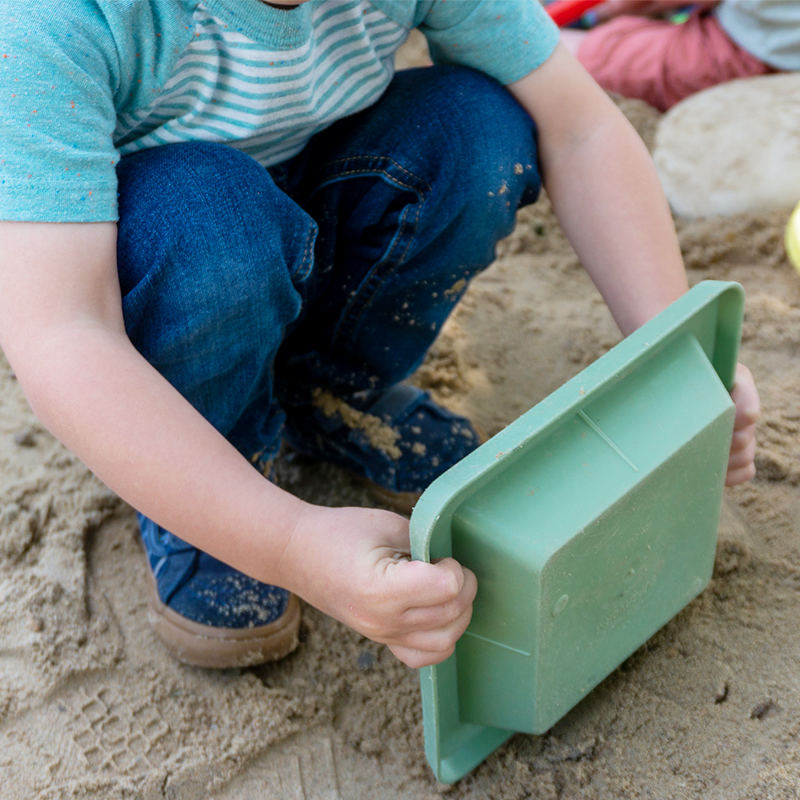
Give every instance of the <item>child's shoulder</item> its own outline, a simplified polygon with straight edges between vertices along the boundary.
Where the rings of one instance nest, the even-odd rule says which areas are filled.
[[[57,70],[63,82],[69,82],[81,73],[86,79],[108,85],[115,95],[126,96],[143,82],[160,84],[169,73],[172,64],[193,36],[193,16],[199,0],[60,0],[55,14],[53,4],[39,0],[0,0],[0,17],[3,27],[4,49],[32,79],[35,74],[30,68],[34,63],[44,64],[45,70]],[[14,71],[13,65],[7,62],[9,79]]]
[[[146,47],[150,39],[191,37],[192,19],[199,0],[62,0],[57,5],[39,0],[0,0],[0,17],[3,27],[4,41],[8,37],[23,37],[30,46],[42,41],[48,45],[79,46],[90,40],[101,47],[105,38],[111,40],[117,45],[137,42]]]
[[[399,2],[397,6],[412,7],[405,12],[413,14],[413,27],[419,27],[427,38],[433,62],[443,64],[458,64],[482,71],[506,85],[520,79],[539,66],[552,54],[559,41],[558,30],[538,0],[422,0],[416,2]],[[389,16],[397,13],[394,0],[369,0],[373,4]]]

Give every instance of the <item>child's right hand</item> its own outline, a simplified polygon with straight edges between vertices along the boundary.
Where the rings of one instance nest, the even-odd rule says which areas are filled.
[[[736,369],[736,376],[731,395],[736,411],[725,486],[734,486],[747,482],[755,476],[756,426],[760,413],[760,401],[753,377],[748,368],[739,362]]]
[[[281,560],[281,573],[286,575],[285,586],[316,607],[374,641],[387,644],[396,657],[414,669],[441,662],[451,654],[470,621],[477,584],[474,574],[450,557],[432,564],[410,560],[409,521],[389,511],[359,508],[325,508],[305,504]]]

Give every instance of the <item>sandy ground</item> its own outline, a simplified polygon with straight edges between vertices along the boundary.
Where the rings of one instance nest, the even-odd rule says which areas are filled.
[[[424,760],[418,678],[383,649],[307,607],[297,652],[279,664],[243,670],[207,671],[181,666],[169,657],[148,629],[145,611],[145,571],[133,513],[36,423],[5,360],[0,365],[0,798],[285,798],[289,800],[479,798],[514,800],[525,798],[797,798],[800,794],[800,416],[800,277],[786,262],[781,242],[787,211],[677,223],[691,283],[710,278],[735,279],[748,291],[742,355],[758,379],[765,411],[759,427],[758,476],[752,484],[726,493],[714,578],[707,590],[544,736],[516,736],[468,777],[450,788],[436,785]],[[497,261],[471,288],[418,375],[418,382],[493,434],[615,344],[620,335],[577,261],[545,200],[520,214],[517,229],[499,248]],[[283,485],[308,499],[330,504],[367,503],[359,488],[334,469],[289,458],[278,465]],[[624,102],[623,108],[649,142],[659,116],[641,103]]]

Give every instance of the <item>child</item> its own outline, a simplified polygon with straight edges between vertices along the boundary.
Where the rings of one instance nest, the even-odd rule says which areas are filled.
[[[686,279],[668,209],[643,145],[617,109],[564,48],[538,2],[322,0],[294,5],[243,0],[2,0],[5,51],[0,62],[3,156],[0,212],[0,342],[40,420],[119,494],[138,509],[151,580],[150,617],[166,647],[186,662],[216,667],[249,664],[284,655],[297,644],[298,596],[380,643],[414,668],[448,657],[470,620],[476,577],[450,558],[433,565],[409,561],[408,521],[389,510],[315,507],[271,484],[268,470],[283,437],[299,450],[339,464],[406,500],[479,444],[474,426],[401,382],[415,370],[470,278],[492,261],[496,242],[512,230],[517,207],[535,201],[542,175],[558,216],[625,335],[644,323],[687,290]],[[744,367],[733,393],[738,413],[727,479],[732,484],[752,478],[757,393]],[[437,66],[393,75],[392,54],[416,25],[427,35]]]
[[[800,3],[790,0],[713,0],[689,4],[681,0],[609,0],[595,9],[597,20],[610,20],[587,32],[563,31],[563,41],[604,89],[630,97],[639,98],[664,111],[695,92],[729,80],[800,68]],[[659,17],[688,6],[692,13],[682,25]]]

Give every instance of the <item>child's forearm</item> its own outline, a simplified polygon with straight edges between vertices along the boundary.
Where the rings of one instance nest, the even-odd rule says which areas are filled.
[[[115,491],[145,513],[192,544],[263,582],[283,586],[372,639],[388,643],[397,656],[414,668],[439,661],[450,653],[469,622],[476,578],[451,559],[436,565],[408,561],[408,521],[390,512],[356,508],[332,509],[308,505],[268,482],[129,345],[124,335],[77,325],[39,343],[35,375],[23,364],[20,374],[33,407],[47,427],[88,464]]]
[[[581,261],[602,294],[622,332],[627,335],[657,314],[686,291],[688,284],[671,215],[653,165],[641,140],[609,99],[564,47],[560,46],[542,67],[508,87],[537,123],[544,182],[558,218]],[[754,476],[755,426],[759,413],[759,399],[751,373],[740,365],[732,397],[736,411],[726,482],[731,486],[748,480]]]
[[[474,576],[451,559],[436,565],[409,561],[408,521],[391,512],[357,508],[333,509],[308,505],[268,482],[126,343],[125,335],[77,328],[64,331],[39,351],[54,353],[38,362],[37,376],[25,381],[33,407],[45,424],[111,487],[140,510],[192,544],[262,582],[282,586],[370,638],[387,643],[398,657],[414,668],[437,662],[448,656],[469,622],[476,583]]]
[[[329,509],[302,502],[268,482],[136,351],[125,334],[116,266],[116,225],[106,223],[78,225],[0,223],[0,341],[35,412],[47,427],[118,494],[178,536],[262,582],[284,587],[369,637],[387,644],[407,664],[416,667],[439,662],[449,655],[468,624],[476,588],[475,576],[449,558],[434,565],[404,560],[409,553],[408,521],[391,512],[357,508]]]
[[[627,335],[650,319],[683,294],[689,288],[672,220],[653,166],[641,141],[616,125],[608,125],[597,130],[592,137],[573,153],[564,155],[551,163],[550,170],[559,173],[560,180],[547,185],[549,196],[568,237],[584,266],[603,296],[622,332]]]
[[[199,547],[266,582],[280,583],[275,568],[303,504],[270,484],[157,373],[134,348],[125,334],[116,266],[116,226],[112,224],[66,225],[22,223],[1,223],[0,234],[0,340],[35,413],[50,430],[123,498],[173,532]]]
[[[647,151],[638,136],[609,99],[565,50],[561,48],[541,67],[509,88],[537,122],[544,182],[557,215],[581,261],[602,294],[623,333],[627,335],[679,297],[688,288],[682,260],[669,209]]]
[[[123,333],[78,323],[43,332],[40,339],[29,342],[23,357],[12,362],[33,409],[48,429],[85,462],[106,484],[136,508],[201,549],[264,582],[283,585],[286,577],[280,570],[281,558],[304,503],[269,483],[138,354]]]

